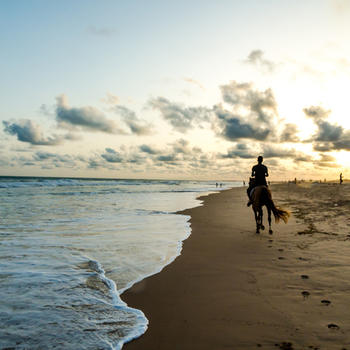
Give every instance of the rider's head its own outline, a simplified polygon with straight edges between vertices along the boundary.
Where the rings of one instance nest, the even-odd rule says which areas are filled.
[[[260,155],[257,159],[259,164],[261,164],[263,160],[263,157],[261,156]]]

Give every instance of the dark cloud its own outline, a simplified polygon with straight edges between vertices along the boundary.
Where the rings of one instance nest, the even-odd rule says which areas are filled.
[[[159,154],[159,151],[152,147],[147,145],[141,145],[139,148],[141,152],[147,153],[152,155]]]
[[[105,159],[108,162],[115,163],[119,163],[123,162],[123,158],[121,154],[118,152],[110,148],[106,148],[105,151],[107,151],[100,156]]]
[[[317,128],[316,134],[312,136],[313,146],[314,150],[318,151],[325,152],[336,150],[350,150],[350,131],[345,129],[341,126],[329,123],[329,122],[325,120],[329,117],[330,112],[318,106],[311,106],[311,107],[303,109],[304,113],[313,120]]]
[[[148,124],[137,117],[134,111],[131,110],[126,107],[122,106],[116,106],[112,109],[118,114],[121,115],[124,121],[130,129],[133,134],[140,135],[148,135],[152,133],[152,125]]]
[[[181,104],[173,103],[163,97],[158,97],[149,101],[149,104],[152,108],[160,111],[163,118],[169,122],[173,127],[176,130],[183,133],[187,132],[187,130],[194,128],[195,125],[200,123],[204,121],[209,121],[211,110],[205,107],[185,107]]]
[[[297,136],[298,130],[297,126],[295,124],[291,124],[289,123],[285,125],[280,137],[280,142],[293,142],[295,143],[300,141],[299,137]]]
[[[55,135],[50,137],[44,137],[43,133],[39,125],[30,120],[22,120],[18,122],[12,123],[3,120],[4,130],[5,132],[11,135],[16,135],[18,140],[20,141],[29,143],[33,145],[46,145],[51,146],[61,144],[65,137]]]
[[[338,140],[333,142],[334,149],[337,150],[345,150],[350,151],[350,131],[348,130],[344,132],[343,131],[342,137]]]
[[[253,150],[245,144],[240,143],[235,146],[229,149],[228,150],[226,154],[220,154],[220,158],[235,158],[252,159],[257,157],[257,153],[256,150]]]
[[[98,161],[94,159],[90,159],[88,162],[88,163],[87,167],[91,169],[97,169],[101,167],[102,166],[101,162]]]
[[[278,158],[282,159],[287,158],[296,158],[297,154],[296,150],[294,149],[289,149],[281,148],[280,146],[267,144],[268,145],[263,145],[263,148],[262,155],[267,158]]]
[[[250,118],[256,117],[258,121],[266,124],[270,124],[273,117],[277,116],[277,104],[271,89],[267,89],[264,91],[255,90],[251,83],[239,83],[235,81],[231,81],[230,84],[220,86],[222,94],[223,100],[238,110],[243,108],[247,111]]]
[[[303,110],[305,114],[316,122],[322,121],[328,118],[328,117],[330,113],[329,109],[328,111],[323,108],[319,106],[311,106],[307,108],[304,108]]]
[[[156,158],[158,161],[165,162],[173,162],[177,160],[176,154],[170,154],[166,155],[161,155]]]
[[[283,159],[290,159],[297,162],[302,161],[309,161],[312,159],[303,153],[299,152],[294,149],[290,149],[282,148],[279,146],[271,144],[263,144],[261,148],[257,148],[253,145],[249,145],[245,143],[239,143],[229,149],[226,154],[220,154],[220,158],[224,159],[229,158],[256,159],[260,155],[269,160],[276,159],[276,160]]]
[[[229,111],[224,109],[222,106],[218,105],[219,106],[214,106],[214,112],[217,118],[216,126],[215,127],[217,134],[221,136],[230,141],[235,141],[242,138],[249,139],[253,139],[262,141],[267,139],[271,132],[271,128],[265,127],[259,127],[258,125],[254,125],[254,123],[242,122],[242,118],[234,114]]]
[[[339,141],[343,133],[343,129],[341,126],[333,125],[326,121],[322,121],[317,123],[318,128],[318,132],[315,138],[316,141],[326,142],[333,141]]]
[[[248,56],[246,60],[246,63],[251,64],[268,71],[268,72],[272,72],[275,68],[275,64],[271,61],[264,58],[264,52],[261,50],[253,50]]]
[[[50,164],[56,166],[54,167],[71,166],[75,166],[76,164],[76,157],[70,155],[64,154],[63,155],[54,153],[38,151],[33,156],[33,161],[38,162],[45,162],[48,166],[50,162]]]
[[[320,154],[320,159],[314,160],[313,164],[316,166],[323,168],[335,168],[340,166],[336,163],[336,159],[333,157],[329,155],[325,154]]]
[[[60,126],[70,129],[78,128],[85,129],[91,131],[99,131],[112,134],[124,134],[125,132],[118,128],[115,122],[106,118],[100,111],[93,107],[89,107],[75,108],[69,107],[67,99],[64,94],[56,98],[57,102],[56,113],[56,119]]]

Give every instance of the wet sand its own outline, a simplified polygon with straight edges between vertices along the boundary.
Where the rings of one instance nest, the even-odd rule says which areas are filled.
[[[252,210],[246,207],[246,197],[245,188],[237,188],[203,197],[204,205],[182,212],[191,216],[192,235],[184,242],[182,254],[161,272],[138,283],[123,294],[122,298],[129,306],[141,309],[149,320],[149,328],[143,336],[125,345],[125,349],[160,350],[176,350],[267,349],[350,349],[350,184],[341,185],[331,184],[283,184],[271,186],[275,204],[291,211],[292,216],[288,224],[273,224],[274,233],[270,236],[267,229],[259,235],[255,234],[255,225]]]

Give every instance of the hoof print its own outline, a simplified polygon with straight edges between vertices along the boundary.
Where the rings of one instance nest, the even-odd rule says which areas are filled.
[[[309,276],[307,275],[301,275],[301,278],[304,279],[309,279]]]
[[[304,291],[300,293],[302,294],[304,298],[306,298],[310,296],[310,293],[308,291]]]
[[[328,306],[331,302],[332,301],[326,300],[321,300],[321,303]]]
[[[278,257],[279,260],[285,260],[285,257]]]
[[[292,350],[294,349],[292,343],[290,342],[283,342],[279,344],[275,344],[276,347],[279,347],[279,349],[286,350]]]
[[[334,329],[337,330],[341,328],[337,325],[332,323],[331,323],[329,325],[328,323],[328,328],[330,329]]]
[[[279,248],[278,251],[283,252],[285,250],[283,248]]]

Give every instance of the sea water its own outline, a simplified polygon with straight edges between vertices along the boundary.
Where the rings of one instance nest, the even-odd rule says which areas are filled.
[[[191,233],[187,216],[174,214],[174,212],[199,205],[197,195],[240,185],[226,182],[221,188],[213,182],[178,181],[122,180],[0,177],[0,348],[19,349],[120,349],[127,342],[146,332],[148,321],[142,311],[128,307],[122,300],[122,292],[138,281],[161,270],[180,254],[183,240]]]

